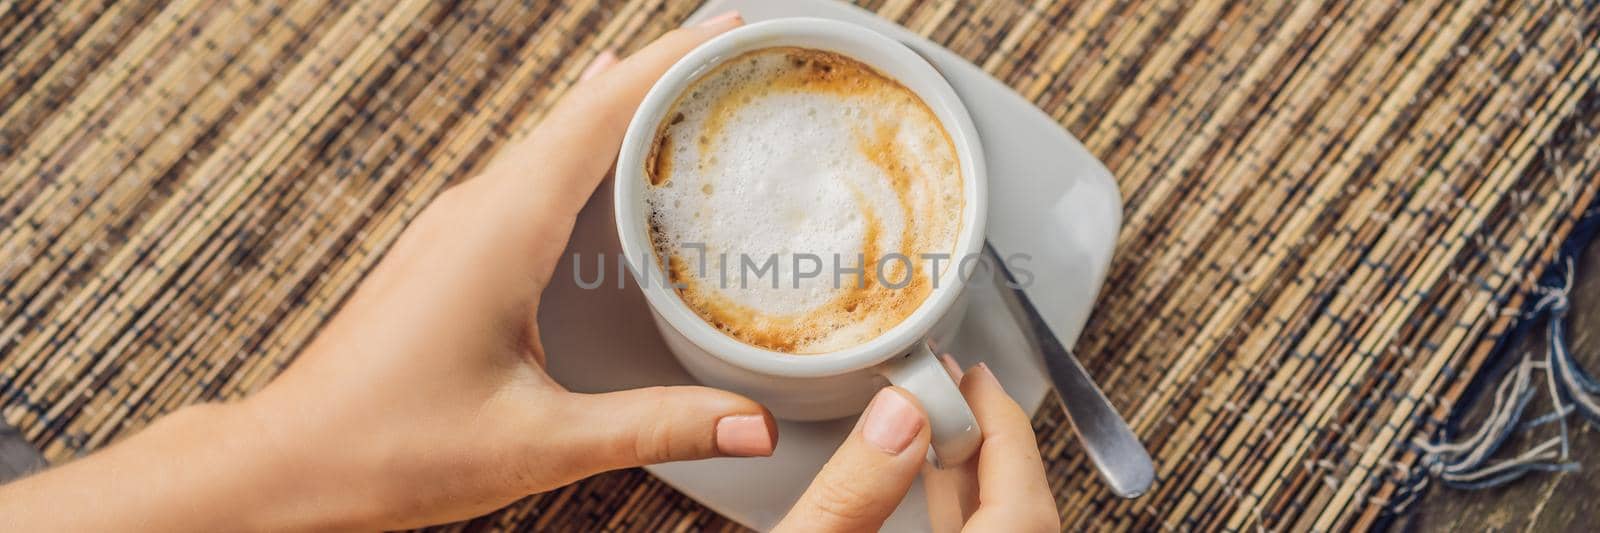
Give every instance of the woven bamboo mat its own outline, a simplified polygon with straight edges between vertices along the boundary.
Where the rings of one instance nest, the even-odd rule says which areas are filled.
[[[1160,474],[1153,492],[1135,501],[1116,500],[1101,487],[1056,407],[1042,410],[1035,423],[1068,527],[1330,529],[1373,525],[1416,456],[1408,441],[1435,428],[1516,314],[1527,288],[1599,188],[1600,9],[1593,2],[1449,0],[1224,3],[1163,0],[939,2],[893,1],[864,6],[948,46],[1009,84],[1065,125],[1113,170],[1126,200],[1126,221],[1110,280],[1077,351],[1152,449]],[[10,1],[0,0],[0,414],[57,463],[93,450],[182,405],[249,394],[286,366],[424,204],[450,182],[472,174],[505,138],[534,121],[597,52],[610,46],[630,52],[681,21],[696,5],[661,1],[519,2]],[[717,530],[734,526],[636,469],[600,476],[455,528]]]

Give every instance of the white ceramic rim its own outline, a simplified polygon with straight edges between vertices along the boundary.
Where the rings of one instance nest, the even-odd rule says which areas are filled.
[[[981,146],[969,114],[947,80],[924,59],[901,43],[868,28],[830,19],[798,17],[771,20],[740,27],[701,44],[672,66],[650,89],[630,122],[618,159],[615,182],[615,207],[620,243],[629,264],[648,270],[649,284],[635,278],[652,309],[690,342],[727,363],[761,373],[789,377],[828,377],[873,366],[905,351],[921,339],[956,302],[966,282],[955,265],[964,255],[981,253],[987,202],[987,179]],[[943,124],[955,145],[963,176],[965,199],[962,222],[950,265],[922,305],[900,323],[875,339],[846,349],[819,354],[796,355],[764,349],[738,340],[706,323],[663,281],[668,279],[656,258],[646,225],[643,164],[661,119],[688,85],[715,66],[746,51],[778,46],[796,46],[833,51],[855,58],[892,77],[921,97]],[[863,49],[888,56],[887,62],[866,58]]]

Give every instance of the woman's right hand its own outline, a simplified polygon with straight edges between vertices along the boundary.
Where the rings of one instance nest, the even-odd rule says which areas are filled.
[[[1008,531],[1029,532],[1060,531],[1060,521],[1052,492],[1049,488],[1029,416],[1003,389],[991,371],[982,363],[962,374],[947,358],[946,363],[977,418],[983,434],[981,449],[972,461],[943,470],[926,469],[925,483],[933,531]],[[903,389],[888,386],[876,395],[850,434],[775,531],[833,532],[878,530],[902,500],[918,473],[924,470],[929,438],[927,419],[916,399]]]

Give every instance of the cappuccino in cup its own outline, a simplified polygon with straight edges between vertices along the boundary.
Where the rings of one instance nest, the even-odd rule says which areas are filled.
[[[862,62],[834,52],[796,47],[774,47],[747,52],[721,63],[692,82],[676,99],[657,129],[643,167],[649,236],[657,258],[679,297],[704,321],[743,343],[790,354],[821,354],[857,346],[884,334],[912,314],[930,294],[942,272],[956,267],[955,249],[964,207],[963,179],[956,148],[938,117],[915,92]]]
[[[981,255],[988,196],[983,150],[965,106],[943,76],[907,45],[866,28],[835,20],[795,17],[756,22],[712,38],[684,56],[663,74],[641,101],[618,153],[614,200],[618,239],[664,343],[687,372],[702,384],[744,394],[787,420],[826,420],[858,414],[886,380],[914,394],[927,413],[932,445],[940,463],[958,464],[977,451],[982,435],[972,411],[931,347],[952,344],[965,310],[966,269],[960,260]]]

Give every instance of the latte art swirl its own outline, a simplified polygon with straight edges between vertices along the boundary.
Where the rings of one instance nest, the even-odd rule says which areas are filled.
[[[676,101],[657,133],[646,166],[650,234],[657,257],[682,298],[702,319],[744,343],[793,354],[825,353],[865,343],[894,327],[918,308],[934,286],[932,270],[949,271],[963,208],[963,182],[955,147],[936,115],[918,96],[898,82],[853,59],[820,50],[784,47],[759,50],[728,60],[693,82]]]

